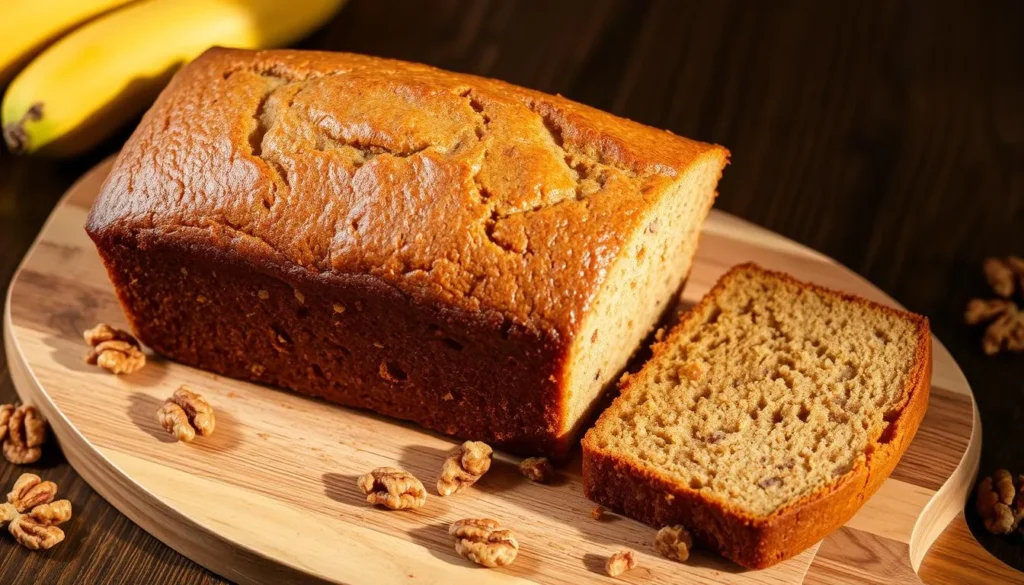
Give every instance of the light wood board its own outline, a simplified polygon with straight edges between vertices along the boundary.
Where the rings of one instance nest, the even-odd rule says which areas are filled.
[[[110,166],[107,162],[86,175],[58,205],[13,280],[4,314],[5,343],[12,374],[23,401],[37,405],[49,420],[70,462],[101,495],[142,527],[178,551],[227,578],[246,583],[308,582],[312,579],[344,583],[545,583],[616,582],[602,574],[605,557],[625,547],[637,551],[640,565],[617,582],[742,584],[913,582],[927,549],[962,508],[976,471],[980,446],[980,424],[968,383],[945,348],[935,340],[933,383],[929,411],[911,447],[893,474],[846,526],[795,558],[763,571],[747,571],[698,549],[685,566],[662,559],[650,549],[655,530],[621,516],[598,522],[590,518],[591,503],[582,496],[578,453],[556,486],[535,485],[518,476],[514,459],[499,453],[495,466],[474,489],[442,499],[432,491],[445,453],[455,441],[406,424],[277,390],[221,377],[155,357],[137,374],[120,378],[84,364],[83,330],[101,321],[124,327],[125,322],[98,256],[82,228],[87,210]],[[863,279],[820,254],[729,215],[711,213],[683,300],[695,302],[729,266],[748,260],[891,305],[893,301]],[[495,516],[514,529],[522,547],[514,566],[499,570],[480,569],[455,554],[446,526],[457,518]],[[188,445],[172,442],[156,421],[156,408],[182,383],[201,391],[217,409],[217,433]],[[383,464],[406,468],[424,481],[432,495],[420,510],[393,512],[368,507],[354,483],[357,476]]]

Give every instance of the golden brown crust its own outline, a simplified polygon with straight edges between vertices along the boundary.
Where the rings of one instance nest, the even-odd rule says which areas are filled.
[[[567,100],[500,82],[387,59],[339,53],[213,49],[182,70],[161,95],[124,148],[90,214],[87,226],[140,340],[164,355],[222,373],[277,385],[399,417],[445,432],[558,455],[569,446],[565,391],[569,349],[606,276],[649,211],[697,162],[725,160],[725,149],[684,139]]]
[[[223,247],[228,238],[265,262],[300,267],[313,273],[368,274],[420,301],[470,313],[494,311],[526,328],[570,336],[585,305],[645,208],[699,158],[720,156],[725,149],[681,138],[570,101],[496,81],[398,61],[340,53],[214,49],[180,72],[154,105],[118,159],[89,218],[89,233],[155,230],[191,244]],[[579,250],[603,251],[593,259]]]
[[[918,335],[914,369],[909,376],[897,414],[862,463],[858,464],[835,482],[765,517],[753,516],[724,500],[709,498],[661,473],[599,449],[595,437],[602,419],[615,417],[625,398],[618,398],[583,439],[583,486],[587,498],[653,526],[683,523],[704,542],[735,562],[749,568],[764,568],[796,555],[847,522],[888,477],[911,442],[926,412],[930,387],[932,360],[931,336],[927,318],[881,305],[853,295],[798,281],[787,274],[766,270],[754,264],[745,264],[732,268],[681,321],[665,340],[653,346],[654,356],[667,349],[683,331],[689,319],[701,313],[702,308],[715,299],[733,273],[744,270],[761,272],[813,291],[871,307],[917,323]],[[644,385],[646,373],[642,370],[621,384],[622,397]]]

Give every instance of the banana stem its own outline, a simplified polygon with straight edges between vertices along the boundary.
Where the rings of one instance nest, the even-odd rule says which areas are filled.
[[[27,109],[21,119],[16,122],[12,122],[3,128],[3,137],[10,151],[14,154],[23,154],[29,150],[29,135],[25,129],[26,122],[32,122],[41,120],[43,115],[43,103],[37,102]]]

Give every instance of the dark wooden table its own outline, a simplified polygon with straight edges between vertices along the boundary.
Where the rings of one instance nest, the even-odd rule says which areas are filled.
[[[604,0],[405,1],[355,0],[332,22],[300,46],[395,57],[498,78],[571,98],[682,135],[724,144],[733,151],[732,163],[721,185],[718,207],[806,244],[853,268],[911,309],[930,316],[934,331],[960,363],[974,389],[984,424],[983,472],[1002,466],[1024,473],[1024,356],[984,357],[979,348],[980,331],[963,326],[960,313],[969,298],[987,293],[978,268],[986,255],[1024,254],[1024,4],[1018,0],[980,4],[954,1],[728,2]],[[32,554],[0,538],[0,583],[223,583],[219,578],[169,549],[127,520],[88,487],[53,447],[33,469],[0,464],[2,492],[25,470],[43,470],[74,503],[75,517],[66,542],[50,551]],[[87,155],[67,162],[0,156],[0,284],[4,287],[57,199],[82,172],[116,150],[127,134],[123,133]],[[986,548],[1013,567],[1024,568],[1024,537],[996,538],[984,533],[970,508],[967,521]],[[0,401],[14,401],[15,394],[0,354]]]

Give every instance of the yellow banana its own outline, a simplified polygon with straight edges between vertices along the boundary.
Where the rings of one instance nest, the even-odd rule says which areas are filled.
[[[69,29],[97,15],[127,3],[129,0],[5,0],[0,7],[0,84],[4,83],[30,58],[50,42]]]
[[[2,103],[3,136],[12,152],[67,156],[77,154],[95,145],[148,105],[176,69],[212,46],[266,48],[284,45],[303,37],[334,14],[345,0],[147,0],[116,10],[81,27],[42,53],[12,81]]]

